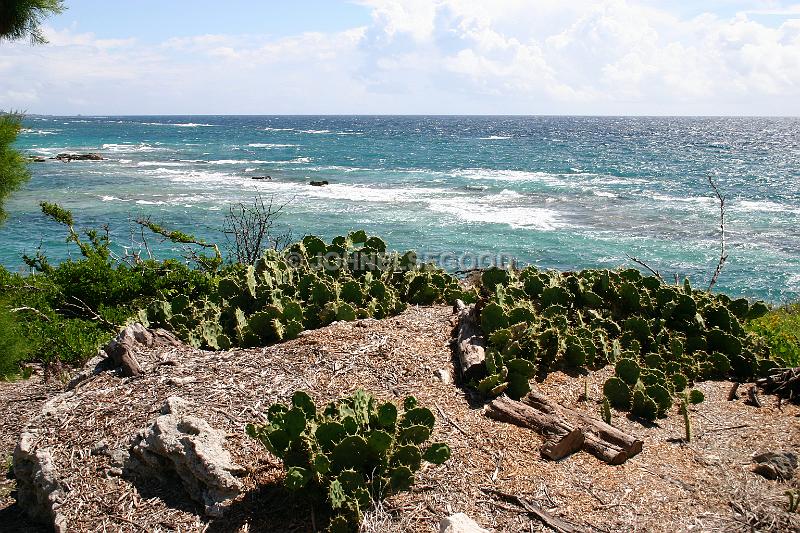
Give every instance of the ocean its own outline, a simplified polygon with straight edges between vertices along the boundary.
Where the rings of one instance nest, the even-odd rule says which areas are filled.
[[[140,216],[224,245],[221,227],[230,204],[250,202],[256,194],[283,206],[279,230],[290,228],[296,238],[311,233],[327,239],[359,227],[385,238],[393,250],[414,249],[452,269],[470,267],[478,257],[513,257],[519,263],[564,270],[634,266],[627,256],[639,257],[668,278],[688,276],[695,287],[706,287],[720,256],[719,205],[707,180],[711,174],[726,198],[726,236],[729,258],[715,290],[780,303],[800,298],[800,118],[344,116],[184,116],[72,117],[28,116],[17,146],[29,155],[51,157],[62,152],[99,152],[106,160],[63,163],[55,160],[31,164],[32,180],[6,204],[11,217],[0,229],[0,263],[12,270],[23,269],[21,257],[41,247],[53,262],[77,255],[76,247],[65,242],[65,230],[41,216],[38,201],[56,202],[73,211],[78,228],[108,225],[118,254],[141,245],[141,235],[133,220]],[[158,256],[179,255],[181,251],[150,236],[147,242]],[[308,185],[313,180],[330,182],[322,188]]]

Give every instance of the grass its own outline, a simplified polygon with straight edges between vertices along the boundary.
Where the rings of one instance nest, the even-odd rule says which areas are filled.
[[[774,354],[780,357],[791,367],[800,366],[800,303],[794,303],[774,309],[764,316],[751,322],[747,326],[749,330],[762,335]]]

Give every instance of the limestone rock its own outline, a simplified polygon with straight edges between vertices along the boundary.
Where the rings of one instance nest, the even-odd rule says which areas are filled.
[[[125,327],[103,350],[116,366],[121,367],[123,377],[135,376],[141,373],[142,369],[135,356],[138,345],[150,348],[157,346],[180,345],[180,341],[173,334],[161,329],[150,330],[138,323]]]
[[[164,474],[173,471],[180,479],[184,489],[191,498],[204,506],[208,516],[222,516],[230,503],[242,490],[242,484],[235,476],[242,476],[247,470],[232,462],[231,456],[224,448],[225,432],[213,428],[204,420],[189,414],[189,403],[175,396],[168,398],[161,411],[162,415],[158,417],[150,428],[142,431],[134,438],[130,452],[130,459],[127,466],[128,470],[140,476],[154,477],[164,482],[168,481]]]
[[[17,502],[25,511],[31,520],[51,526],[58,533],[64,533],[68,530],[66,519],[58,510],[65,497],[65,489],[57,477],[54,463],[51,452],[47,449],[35,449],[35,443],[38,439],[34,433],[24,432],[13,454],[14,472],[17,483]]]
[[[441,520],[440,525],[440,533],[489,533],[489,531],[480,527],[476,522],[463,513],[457,513]]]
[[[752,471],[768,479],[789,480],[794,476],[794,472],[798,465],[798,458],[796,454],[791,452],[766,452],[753,456],[753,462],[757,463]]]
[[[439,369],[434,372],[438,380],[445,384],[449,384],[453,383],[452,375],[449,370],[445,369]]]

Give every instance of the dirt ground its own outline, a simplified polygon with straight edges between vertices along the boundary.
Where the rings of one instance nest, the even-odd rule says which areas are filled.
[[[436,372],[443,369],[454,375],[451,347],[452,313],[447,307],[412,308],[393,319],[339,323],[305,334],[295,340],[266,348],[212,353],[185,348],[156,350],[138,356],[146,373],[136,378],[120,378],[111,372],[101,373],[55,401],[68,408],[58,414],[33,421],[40,433],[38,446],[52,450],[58,474],[68,488],[62,509],[72,531],[143,531],[288,532],[313,531],[319,524],[312,506],[281,489],[281,463],[245,434],[245,423],[261,420],[269,404],[287,400],[296,389],[304,389],[320,403],[362,388],[383,399],[397,400],[413,394],[437,416],[434,439],[449,443],[453,457],[442,466],[424,465],[411,492],[391,497],[366,517],[364,531],[435,532],[442,517],[464,511],[484,528],[496,531],[550,531],[540,521],[496,492],[527,497],[555,515],[592,531],[800,531],[800,515],[788,515],[785,491],[799,481],[773,482],[752,473],[751,455],[765,451],[800,450],[800,408],[765,395],[761,409],[727,399],[730,382],[699,383],[707,401],[691,409],[695,440],[683,443],[684,422],[675,407],[669,417],[647,427],[615,411],[612,424],[645,440],[644,451],[621,466],[610,466],[581,451],[559,462],[544,461],[538,452],[543,438],[529,430],[493,421],[484,415],[481,402],[457,383],[442,382]],[[165,399],[175,394],[193,403],[199,416],[228,433],[226,448],[249,473],[242,479],[246,489],[224,518],[208,519],[178,488],[143,484],[113,474],[108,456],[91,453],[101,445],[126,450],[134,433],[152,423]],[[0,453],[9,458],[20,430],[54,389],[32,381],[0,384],[2,428]],[[567,406],[597,414],[602,384],[611,370],[581,375],[551,374],[536,390]],[[0,524],[8,525],[20,512],[10,496],[13,482],[5,482],[0,503]],[[580,400],[587,382],[589,402]]]

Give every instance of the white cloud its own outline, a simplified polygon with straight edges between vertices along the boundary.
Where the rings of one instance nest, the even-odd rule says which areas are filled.
[[[800,114],[800,4],[737,0],[735,15],[702,14],[686,17],[659,4],[618,0],[591,1],[525,0],[362,0],[373,11],[372,24],[337,33],[307,33],[276,39],[260,35],[202,35],[174,38],[152,46],[127,37],[103,39],[71,29],[47,30],[51,45],[33,48],[20,44],[0,44],[0,107],[27,107],[31,112],[74,113],[545,113]]]

